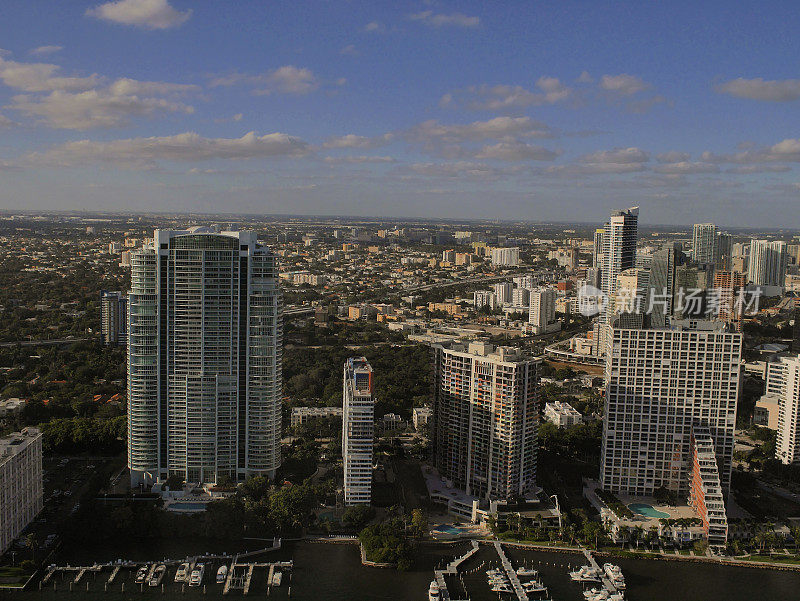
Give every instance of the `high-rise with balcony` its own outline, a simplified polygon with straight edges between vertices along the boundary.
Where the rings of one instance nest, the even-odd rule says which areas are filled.
[[[623,211],[615,211],[606,224],[600,237],[602,242],[601,273],[601,289],[608,299],[613,299],[616,292],[619,274],[628,269],[635,267],[639,207],[633,207]],[[601,314],[601,320],[608,321],[607,314]]]
[[[4,553],[29,524],[41,511],[43,507],[42,434],[38,429],[29,427],[0,438],[0,554]]]
[[[282,367],[282,295],[278,284],[276,260],[271,250],[259,244],[254,232],[218,232],[209,228],[196,227],[184,231],[156,230],[153,241],[133,253],[128,315],[128,459],[132,485],[149,485],[175,475],[190,483],[216,483],[222,480],[240,481],[252,475],[273,476],[280,463]]]
[[[344,475],[344,505],[367,504],[371,501],[374,436],[374,406],[372,368],[365,357],[352,357],[345,362],[343,378],[342,447]]]
[[[748,279],[750,283],[760,286],[784,287],[785,279],[788,257],[787,252],[787,244],[782,241],[773,241],[752,239],[750,249]]]
[[[715,262],[717,238],[717,227],[712,223],[705,223],[701,224],[694,224],[693,228],[692,243],[692,255],[694,262],[701,264],[712,264]]]
[[[495,347],[489,343],[476,341],[465,344],[434,345],[434,424],[432,428],[436,466],[443,478],[468,495],[488,500],[508,500],[523,497],[536,491],[537,440],[539,419],[538,402],[538,379],[540,359],[530,357],[511,347]]]
[[[613,327],[605,368],[606,393],[600,476],[601,485],[605,490],[638,496],[652,496],[657,489],[663,488],[684,496],[689,494],[692,459],[691,436],[694,428],[706,428],[713,443],[721,489],[726,496],[730,485],[737,401],[738,403],[742,334],[729,331],[722,321],[695,322],[675,320],[670,329],[641,329]]]
[[[777,408],[777,435],[775,457],[785,465],[800,463],[800,356],[781,357],[780,360],[768,363],[767,368],[766,397],[775,399]]]
[[[107,345],[125,345],[127,341],[127,299],[122,292],[102,290],[101,295],[101,331],[104,343]]]

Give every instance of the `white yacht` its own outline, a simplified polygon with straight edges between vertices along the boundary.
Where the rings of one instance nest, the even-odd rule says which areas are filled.
[[[227,577],[228,567],[224,564],[219,567],[216,576],[216,583],[224,583]]]
[[[440,590],[439,586],[435,580],[431,582],[428,593],[428,601],[440,601],[441,597]]]
[[[602,589],[593,588],[583,592],[584,598],[588,601],[609,601],[609,594],[606,590]]]
[[[174,578],[174,582],[178,583],[185,582],[189,576],[189,572],[190,566],[188,562],[185,562],[180,564],[177,570]]]
[[[611,581],[614,586],[619,589],[624,590],[625,588],[625,584],[624,577],[621,570],[619,566],[609,563],[605,563],[603,566],[604,571]]]
[[[523,589],[526,593],[542,593],[547,592],[547,588],[541,581],[536,580],[523,583],[521,585]]]
[[[511,593],[514,591],[509,584],[503,583],[499,583],[493,585],[491,589],[493,592],[504,593]]]
[[[600,571],[588,565],[584,565],[577,570],[569,572],[570,577],[573,581],[586,582],[600,582],[601,578]]]
[[[271,584],[274,586],[280,586],[282,582],[282,572],[276,571],[273,575]]]
[[[149,579],[148,584],[151,587],[156,587],[160,585],[165,575],[167,570],[166,565],[160,563],[155,569]]]
[[[205,568],[205,564],[197,564],[194,569],[193,569],[189,578],[189,586],[195,587],[199,587],[201,584],[203,579]]]
[[[517,576],[534,576],[538,574],[538,571],[532,568],[528,568],[521,565],[516,571]]]

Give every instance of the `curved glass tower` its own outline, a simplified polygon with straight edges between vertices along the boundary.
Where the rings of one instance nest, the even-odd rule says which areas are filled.
[[[128,315],[128,456],[132,485],[151,484],[176,474],[191,483],[213,483],[229,478],[237,482],[251,475],[264,474],[272,477],[280,463],[282,364],[282,298],[278,283],[276,259],[270,250],[258,244],[254,232],[217,232],[204,227],[181,231],[156,230],[153,243],[131,253],[132,276]]]

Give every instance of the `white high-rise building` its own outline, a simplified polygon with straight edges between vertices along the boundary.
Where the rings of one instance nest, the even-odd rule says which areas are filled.
[[[785,464],[800,463],[800,356],[790,356],[767,364],[767,382],[765,398],[773,398],[777,400],[777,437],[775,455],[778,460]]]
[[[514,288],[512,294],[512,305],[515,307],[529,307],[530,303],[530,290],[527,288]]]
[[[770,286],[783,287],[785,283],[785,278],[788,258],[787,253],[787,244],[782,241],[769,241],[752,239],[750,247],[750,253],[748,279],[753,284],[760,286]]]
[[[491,248],[491,263],[495,266],[519,266],[519,247],[506,247],[504,248]]]
[[[635,267],[639,207],[632,207],[625,211],[617,211],[613,213],[603,229],[601,238],[603,246],[601,272],[601,289],[608,299],[612,299],[616,292],[618,275],[626,270]],[[600,319],[605,319],[603,314]]]
[[[551,288],[546,288],[542,287],[530,291],[529,322],[530,330],[535,334],[544,334],[559,331],[561,327],[561,322],[557,321],[555,316],[556,292]]]
[[[693,228],[692,245],[692,255],[694,262],[702,264],[712,264],[715,262],[717,239],[717,227],[712,223],[705,223],[701,224],[694,224]]]
[[[606,393],[600,476],[601,486],[608,491],[640,496],[652,496],[655,490],[662,487],[683,496],[689,494],[692,465],[691,435],[694,428],[707,428],[715,449],[720,485],[726,496],[730,485],[737,401],[738,403],[742,334],[727,331],[723,322],[693,322],[675,320],[670,329],[638,329],[613,327],[605,368]]]
[[[501,307],[512,303],[513,287],[512,282],[501,282],[493,285],[493,289],[496,303]]]
[[[39,513],[43,507],[42,435],[38,429],[29,427],[0,439],[0,556],[5,552],[28,525]]]
[[[465,344],[434,345],[434,423],[432,429],[436,467],[444,478],[469,495],[485,499],[513,499],[536,491],[537,439],[539,421],[538,400],[538,372],[541,359],[525,356],[520,350],[508,347],[495,347],[489,343],[476,341]]]
[[[282,373],[282,296],[278,281],[275,255],[250,232],[218,232],[208,228],[197,227],[182,231],[156,230],[153,242],[132,253],[132,268],[128,315],[128,460],[132,485],[149,485],[175,475],[190,483],[203,482],[215,483],[226,477],[238,482],[254,474],[273,477],[280,464]]]
[[[490,310],[494,310],[496,306],[496,301],[495,294],[490,291],[475,291],[473,294],[473,299],[474,307],[477,311],[487,306]]]
[[[352,357],[345,362],[343,381],[343,430],[342,441],[344,476],[344,505],[369,504],[371,499],[374,438],[374,407],[372,369],[365,357]]]

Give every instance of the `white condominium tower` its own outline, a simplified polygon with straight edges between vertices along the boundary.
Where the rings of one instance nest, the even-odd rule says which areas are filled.
[[[787,266],[787,244],[782,241],[753,240],[751,241],[748,278],[751,283],[760,286],[772,286],[783,287],[785,283],[785,278]]]
[[[596,234],[595,241],[599,238],[602,244],[601,269],[601,289],[608,299],[612,299],[616,292],[618,275],[628,269],[635,267],[639,207],[632,207],[625,211],[615,211],[605,225],[601,234]],[[600,319],[607,321],[607,317],[603,314]]]
[[[43,508],[42,436],[38,429],[29,427],[0,439],[0,556],[4,553]]]
[[[701,224],[694,224],[693,228],[692,245],[692,255],[694,262],[701,264],[712,264],[715,262],[716,252],[715,252],[717,241],[717,227],[712,223],[705,223]]]
[[[519,266],[519,247],[504,247],[502,248],[491,248],[491,263],[495,266]]]
[[[132,253],[131,290],[129,294],[128,364],[128,458],[132,486],[162,481],[175,474],[188,482],[215,482],[228,478],[238,482],[252,475],[273,476],[280,463],[282,367],[282,297],[278,282],[275,256],[269,249],[260,245],[254,232],[218,232],[208,228],[196,227],[183,231],[156,230],[153,242]]]
[[[344,476],[344,505],[369,504],[371,500],[374,437],[374,407],[372,369],[365,357],[352,357],[345,362],[343,380],[343,424],[342,441]]]
[[[541,360],[525,356],[517,348],[495,347],[485,342],[470,342],[468,346],[462,344],[434,345],[434,424],[432,428],[436,467],[444,478],[456,487],[475,497],[506,500],[520,497],[536,489],[537,440],[539,419],[538,408],[538,371]]]
[[[561,327],[561,322],[557,321],[555,315],[555,311],[556,293],[554,289],[541,287],[530,291],[529,296],[529,320],[530,330],[535,334],[544,334],[559,331]]]
[[[692,322],[675,320],[670,329],[640,329],[613,327],[605,368],[606,391],[600,477],[601,487],[608,491],[640,496],[652,496],[655,489],[664,488],[682,495],[689,494],[691,466],[691,437],[693,428],[707,428],[715,450],[720,484],[725,495],[729,489],[739,382],[742,335],[728,331],[723,322]]]
[[[783,357],[778,361],[768,363],[766,395],[777,400],[778,424],[775,457],[784,464],[800,463],[800,356]]]

